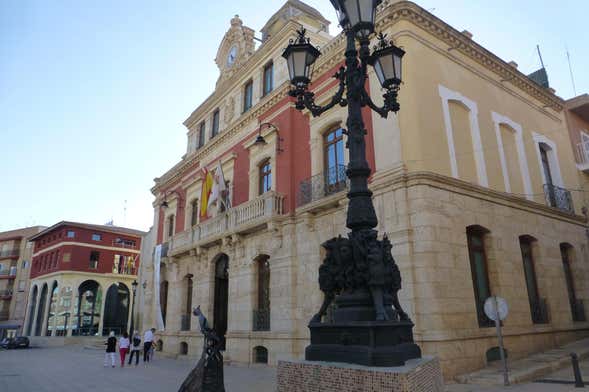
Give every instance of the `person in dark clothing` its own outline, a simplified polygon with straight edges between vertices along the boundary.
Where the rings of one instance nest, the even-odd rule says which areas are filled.
[[[143,361],[145,362],[149,362],[150,358],[150,353],[151,347],[153,343],[154,337],[155,328],[151,328],[146,331],[144,335],[144,357]]]
[[[111,365],[114,369],[115,365],[115,356],[117,340],[114,331],[111,331],[108,339],[106,343],[104,344],[108,347],[106,347],[106,352],[105,356],[104,367],[107,367],[109,358],[110,356]]]
[[[132,341],[131,352],[129,359],[128,364],[131,365],[134,354],[136,357],[135,365],[137,366],[139,361],[139,356],[141,348],[141,339],[139,334],[138,331],[134,331],[133,337]]]

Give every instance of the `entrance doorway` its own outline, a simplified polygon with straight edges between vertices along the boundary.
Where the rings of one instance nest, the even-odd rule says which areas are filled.
[[[228,308],[228,285],[229,281],[228,274],[228,267],[229,259],[226,254],[222,254],[217,257],[215,265],[215,284],[214,307],[214,326],[213,328],[221,340],[221,350],[225,350],[226,342],[225,337],[227,330]]]

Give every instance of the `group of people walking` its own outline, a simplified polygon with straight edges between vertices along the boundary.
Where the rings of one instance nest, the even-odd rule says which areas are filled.
[[[130,340],[128,333],[124,332],[122,337],[118,340],[121,367],[124,367],[127,354],[130,353],[128,364],[130,366],[135,355],[135,366],[137,366],[139,362],[139,356],[142,348],[141,345],[142,341],[141,336],[137,330],[135,330],[132,337]],[[152,328],[145,331],[143,338],[143,362],[146,364],[153,359],[155,347],[155,328]],[[115,368],[115,357],[117,342],[114,331],[111,331],[108,339],[106,343],[106,350],[104,366],[107,367],[110,359],[111,367]]]

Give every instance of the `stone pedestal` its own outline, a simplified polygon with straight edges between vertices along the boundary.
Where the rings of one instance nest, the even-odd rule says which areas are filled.
[[[404,366],[387,368],[379,367],[368,367],[343,363],[300,361],[279,361],[277,372],[277,392],[360,392],[364,391],[375,392],[443,392],[444,387],[441,369],[438,359],[433,357],[423,357],[423,358],[408,360]]]
[[[412,331],[413,325],[411,321],[357,321],[353,322],[317,323],[310,323],[309,327],[311,334],[311,344],[306,348],[305,359],[309,361],[343,362],[367,366],[392,367],[397,366],[403,366],[407,360],[421,358],[421,349],[414,343]]]

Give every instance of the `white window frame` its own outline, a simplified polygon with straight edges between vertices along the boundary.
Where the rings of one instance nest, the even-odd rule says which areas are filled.
[[[551,173],[552,175],[553,185],[564,188],[564,184],[561,173],[556,143],[545,136],[536,132],[532,132],[534,142],[538,160],[539,168],[542,180],[542,186],[544,186],[547,182],[543,167],[540,145],[542,142],[551,148],[547,152],[547,156],[549,161]]]
[[[473,147],[474,160],[476,165],[478,182],[480,186],[488,187],[488,179],[484,155],[480,133],[480,129],[478,119],[478,105],[472,100],[455,91],[453,91],[439,84],[439,94],[442,100],[443,113],[449,152],[451,169],[453,178],[460,179],[458,168],[454,140],[453,130],[449,107],[449,101],[455,101],[461,103],[469,109],[470,128]]]
[[[523,127],[509,118],[495,112],[491,113],[494,125],[497,141],[501,165],[503,174],[505,189],[506,193],[511,193],[511,188],[509,174],[507,168],[507,163],[500,127],[502,125],[506,125],[515,132],[517,152],[521,175],[522,177],[524,191],[528,200],[533,200],[533,195],[531,182],[523,138]]]

